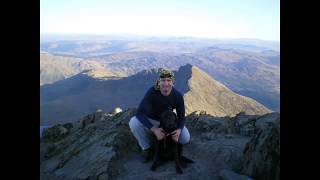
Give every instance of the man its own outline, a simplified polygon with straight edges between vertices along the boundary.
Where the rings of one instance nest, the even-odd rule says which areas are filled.
[[[163,69],[160,74],[160,76],[155,86],[150,88],[147,92],[140,104],[137,111],[136,115],[130,119],[129,125],[132,132],[134,136],[137,140],[139,145],[143,151],[143,162],[147,162],[151,159],[152,155],[150,134],[154,134],[158,140],[163,139],[165,135],[163,129],[158,127],[161,113],[169,109],[171,110],[176,109],[178,120],[178,126],[179,128],[174,131],[172,137],[174,141],[183,144],[187,144],[190,140],[190,135],[188,129],[184,126],[185,120],[185,111],[184,100],[182,94],[176,90],[173,86],[174,80],[174,75],[171,71]]]

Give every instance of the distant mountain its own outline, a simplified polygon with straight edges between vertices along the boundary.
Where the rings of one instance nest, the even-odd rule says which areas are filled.
[[[279,52],[280,50],[280,43],[278,42],[265,41],[256,39],[212,39],[204,38],[182,37],[150,37],[128,36],[129,37],[121,36],[45,36],[40,43],[40,50],[54,54],[69,55],[86,58],[102,55],[117,53],[142,51],[161,52],[167,52],[192,53],[198,50],[206,47],[215,46],[231,49],[246,50],[254,52],[259,52],[267,50],[273,50]]]
[[[210,75],[210,76],[224,84],[229,88],[237,93],[250,97],[262,103],[269,108],[278,111],[280,108],[280,55],[278,52],[271,50],[261,52],[263,53],[250,52],[241,50],[227,49],[216,47],[208,47],[199,50],[193,53],[187,53],[183,54],[171,53],[143,52],[136,52],[116,53],[97,57],[90,59],[100,63],[109,68],[127,75],[132,75],[144,69],[157,68],[163,67],[177,70],[179,67],[188,63],[194,65],[195,65]]]
[[[72,121],[99,108],[109,111],[116,107],[125,108],[137,107],[139,103],[148,89],[153,86],[159,74],[158,70],[152,69],[142,71],[134,75],[118,79],[113,79],[103,80],[93,77],[87,73],[81,73],[69,78],[47,85],[41,86],[40,107],[40,116],[42,125],[50,125],[61,122]],[[186,114],[198,110],[204,110],[210,114],[218,116],[233,116],[240,112],[244,111],[248,114],[264,114],[271,111],[253,99],[236,94],[226,87],[212,78],[207,74],[198,68],[189,64],[180,67],[178,71],[175,71],[176,81],[175,87],[184,95],[186,106]]]
[[[100,72],[104,71],[105,76],[119,76],[119,74],[117,74],[109,70],[104,67],[99,63],[94,61],[83,61],[83,59],[79,58],[64,56],[59,56],[53,55],[46,53],[40,53],[40,85],[49,84],[69,77],[79,73],[85,70],[99,70]]]
[[[179,67],[188,63],[197,66],[218,81],[222,83],[236,93],[253,98],[267,107],[276,111],[280,111],[280,54],[279,49],[281,43],[254,39],[211,39],[187,37],[167,37],[117,36],[86,36],[77,35],[73,36],[46,36],[41,43],[41,51],[71,58],[81,57],[81,62],[89,61],[95,63],[113,73],[117,72],[117,76],[128,76],[136,74],[144,69],[159,68],[163,67],[177,70]],[[69,76],[60,76],[51,81],[52,77],[57,76],[62,73],[56,70],[51,65],[47,68],[59,73],[41,73],[41,79],[45,79],[49,78],[50,83]],[[73,75],[82,71],[82,69],[77,71]],[[45,71],[44,67],[41,72]]]

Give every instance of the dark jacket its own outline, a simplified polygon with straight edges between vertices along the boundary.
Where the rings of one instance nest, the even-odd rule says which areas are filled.
[[[160,115],[165,111],[169,109],[174,110],[172,109],[176,109],[178,120],[178,126],[181,130],[184,126],[185,120],[185,111],[184,100],[182,94],[173,87],[171,92],[169,96],[163,96],[160,91],[161,90],[156,90],[152,86],[147,92],[145,95],[138,108],[136,116],[139,121],[146,127],[150,129],[153,125],[151,123],[148,119],[149,118],[159,121],[160,119]]]

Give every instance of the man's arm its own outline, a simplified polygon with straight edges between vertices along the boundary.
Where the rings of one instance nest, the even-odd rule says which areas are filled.
[[[177,110],[178,123],[178,127],[182,130],[184,126],[185,122],[185,109],[184,100],[182,95],[180,95],[178,99],[178,105],[176,110]]]
[[[149,89],[148,91],[141,102],[138,108],[136,116],[138,119],[143,125],[149,129],[151,129],[153,125],[148,119],[146,115],[150,113],[152,109],[152,101],[151,99],[152,89]]]

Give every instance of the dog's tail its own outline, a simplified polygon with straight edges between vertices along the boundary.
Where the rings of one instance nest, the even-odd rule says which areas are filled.
[[[180,156],[180,160],[187,163],[194,163],[194,161],[184,156]]]

